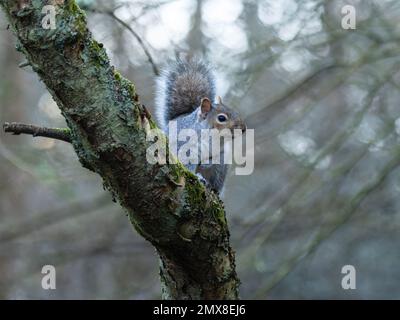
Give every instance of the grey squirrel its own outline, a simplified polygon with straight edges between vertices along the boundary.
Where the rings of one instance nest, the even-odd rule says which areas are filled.
[[[216,97],[215,80],[211,67],[200,59],[186,56],[169,63],[157,80],[156,107],[156,114],[162,130],[168,135],[168,125],[171,120],[175,120],[178,134],[183,129],[194,129],[199,137],[201,129],[218,129],[216,130],[228,129],[233,133],[233,129],[240,129],[243,133],[246,129],[246,125],[237,112],[223,103],[221,97]],[[224,184],[227,171],[227,164],[222,162],[218,164],[191,164],[185,165],[188,169],[199,177],[201,181],[215,191],[220,192]],[[220,159],[223,159],[224,147],[222,145]]]

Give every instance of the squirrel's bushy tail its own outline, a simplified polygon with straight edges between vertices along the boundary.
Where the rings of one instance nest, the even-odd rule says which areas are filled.
[[[187,114],[193,112],[200,104],[202,98],[207,97],[213,102],[215,95],[215,81],[210,66],[201,60],[193,57],[187,57],[183,58],[179,58],[174,62],[169,63],[163,71],[157,81],[156,106],[156,113],[160,126],[165,130],[170,120],[174,119],[183,114]]]

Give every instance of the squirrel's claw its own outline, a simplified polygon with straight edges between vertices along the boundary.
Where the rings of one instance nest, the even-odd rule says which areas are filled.
[[[208,182],[200,173],[196,173],[196,175],[200,181],[201,182],[207,187],[211,187],[210,186]]]
[[[219,195],[219,191],[213,188],[212,187],[210,183],[199,173],[196,173],[196,175],[200,181],[201,182],[203,183],[206,188],[213,191],[217,194]]]

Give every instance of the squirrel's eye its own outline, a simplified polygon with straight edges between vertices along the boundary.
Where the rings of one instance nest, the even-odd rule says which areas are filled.
[[[224,114],[219,114],[217,117],[218,122],[222,123],[227,121],[227,116]]]

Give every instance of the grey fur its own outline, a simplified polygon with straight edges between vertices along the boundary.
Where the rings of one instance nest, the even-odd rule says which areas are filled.
[[[193,129],[197,132],[199,137],[202,129],[209,129],[213,127],[213,123],[219,112],[229,115],[230,123],[229,128],[232,129],[238,128],[245,129],[245,124],[237,113],[220,102],[219,104],[213,105],[215,98],[215,80],[209,65],[196,58],[185,58],[169,64],[167,68],[162,72],[161,76],[157,81],[157,96],[156,98],[157,116],[160,126],[167,135],[169,129],[168,125],[171,120],[176,120],[178,134],[182,129]],[[206,185],[217,192],[221,192],[227,172],[227,165],[223,163],[224,155],[224,148],[221,148],[220,158],[221,160],[220,164],[201,164],[201,161],[195,164],[187,164],[186,167],[200,178],[201,181],[207,181]],[[206,97],[212,102],[211,111],[207,113],[205,117],[199,116],[201,100]],[[177,150],[186,142],[178,141]],[[203,143],[210,143],[210,140]],[[200,140],[198,146],[200,148]]]
[[[170,63],[167,68],[163,70],[157,81],[157,93],[156,102],[157,118],[162,129],[166,130],[169,121],[176,118],[181,115],[193,112],[200,104],[202,97],[208,97],[212,102],[215,97],[215,79],[210,66],[198,59],[193,58],[180,58],[175,61]]]

